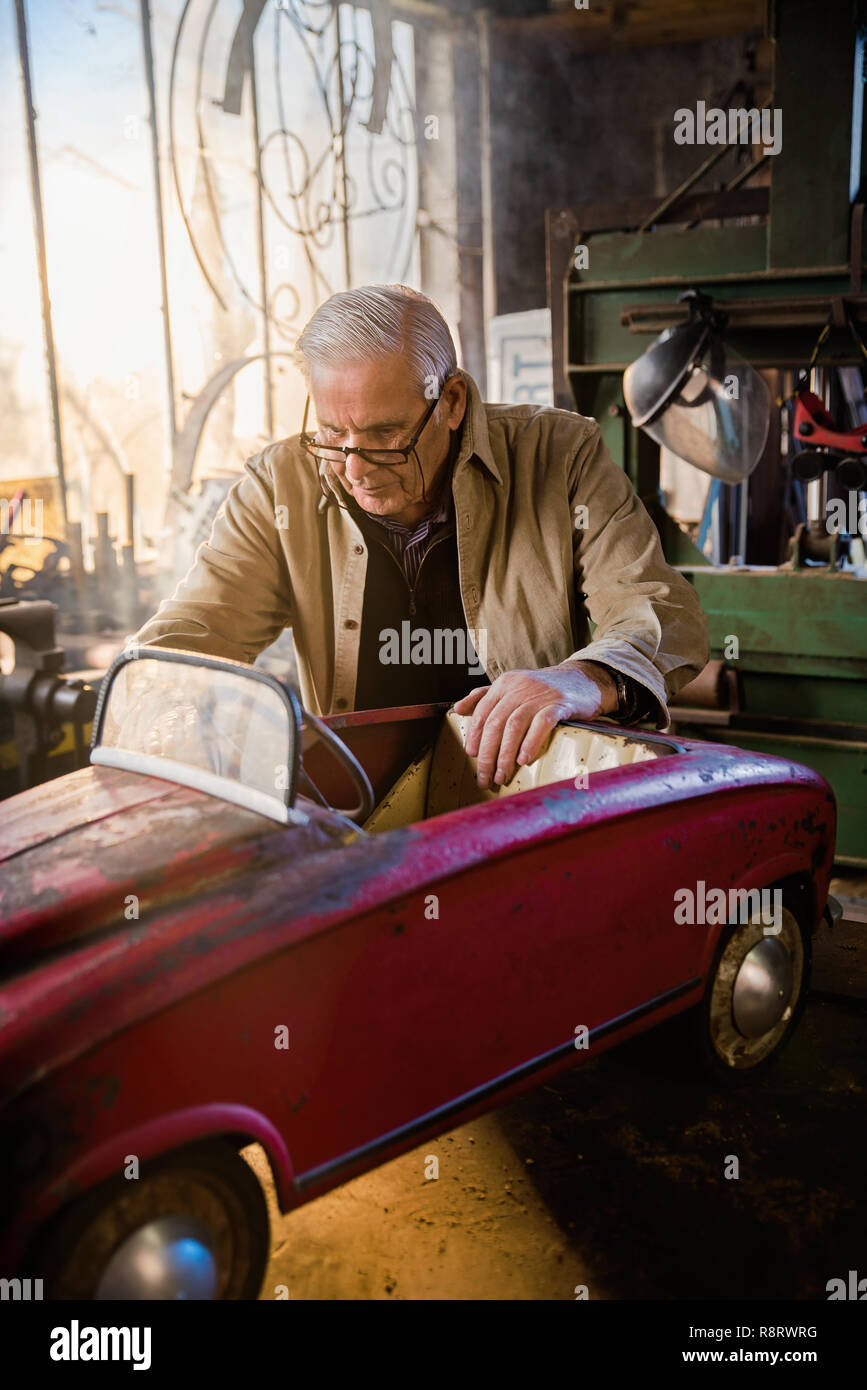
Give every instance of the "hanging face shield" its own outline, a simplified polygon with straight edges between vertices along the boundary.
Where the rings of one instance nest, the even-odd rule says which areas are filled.
[[[689,321],[665,330],[642,356],[628,367],[623,378],[624,398],[634,425],[645,430],[658,444],[705,472],[728,483],[740,483],[753,472],[764,448],[770,422],[771,396],[762,376],[722,340],[727,317],[713,307],[710,297],[692,289],[678,297],[689,302]]]

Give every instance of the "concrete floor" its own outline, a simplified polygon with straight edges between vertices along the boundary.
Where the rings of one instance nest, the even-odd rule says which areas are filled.
[[[294,1299],[574,1299],[580,1285],[594,1299],[825,1299],[827,1281],[854,1268],[867,1275],[867,1206],[862,1199],[867,1132],[867,997],[863,935],[867,927],[857,922],[820,935],[815,947],[814,990],[798,1031],[768,1078],[734,1091],[715,1089],[684,1067],[675,1030],[660,1028],[568,1073],[563,1077],[338,1189],[286,1218],[278,1214],[263,1155],[253,1147],[246,1153],[266,1187],[273,1225],[272,1254],[261,1297],[272,1300],[282,1284]],[[835,888],[867,903],[867,878],[850,875]],[[425,1161],[430,1153],[439,1156],[439,1179],[425,1180]],[[739,1160],[739,1178],[724,1176],[730,1154]]]

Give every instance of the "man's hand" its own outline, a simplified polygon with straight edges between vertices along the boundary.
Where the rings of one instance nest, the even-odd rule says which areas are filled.
[[[467,755],[478,758],[477,781],[480,788],[486,789],[490,784],[501,785],[511,777],[516,761],[520,765],[532,762],[541,752],[552,730],[559,722],[573,718],[589,720],[617,709],[617,690],[611,674],[603,665],[590,661],[579,661],[537,670],[518,670],[504,673],[489,686],[475,690],[454,705],[455,712],[461,715],[473,714],[465,744]]]

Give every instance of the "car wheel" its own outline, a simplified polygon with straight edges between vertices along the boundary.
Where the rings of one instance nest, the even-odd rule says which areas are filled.
[[[778,1056],[791,1036],[803,1009],[809,985],[811,962],[811,938],[790,906],[783,903],[779,916],[780,931],[767,935],[760,916],[754,913],[749,922],[731,925],[723,932],[697,1019],[702,1060],[713,1076],[731,1085],[753,1078]]]
[[[28,1272],[44,1280],[44,1297],[51,1299],[240,1300],[257,1298],[269,1254],[269,1223],[264,1195],[252,1169],[227,1141],[191,1145],[156,1160],[142,1162],[142,1176],[136,1180],[119,1176],[104,1183],[64,1209],[37,1240],[27,1261]]]

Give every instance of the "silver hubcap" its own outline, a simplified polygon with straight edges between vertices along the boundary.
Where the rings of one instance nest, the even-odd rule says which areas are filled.
[[[785,947],[776,938],[766,938],[753,947],[744,958],[735,980],[732,1003],[733,1019],[738,1030],[745,1038],[755,1038],[775,1027],[791,1001],[794,978],[792,959]]]
[[[170,1216],[149,1222],[127,1237],[115,1251],[100,1277],[94,1297],[99,1300],[209,1300],[215,1297],[218,1284],[218,1269],[208,1230],[203,1224],[190,1217]]]
[[[708,1023],[712,1045],[719,1058],[730,1067],[741,1070],[750,1070],[773,1053],[786,1035],[803,988],[805,962],[803,942],[797,920],[785,906],[780,915],[779,934],[766,935],[760,916],[737,927],[730,937],[718,962],[711,989]]]

